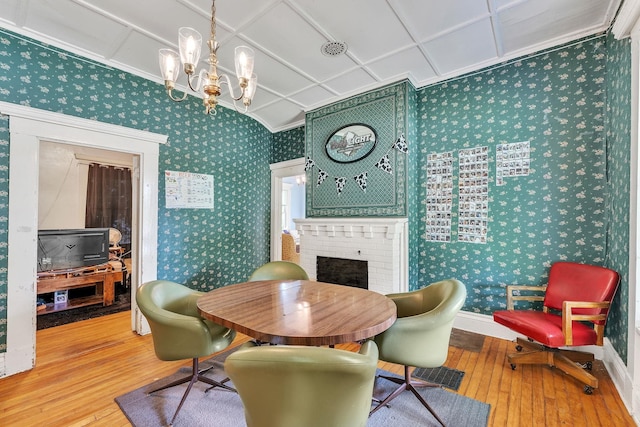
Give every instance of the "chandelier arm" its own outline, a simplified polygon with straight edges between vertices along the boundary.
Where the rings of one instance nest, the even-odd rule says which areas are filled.
[[[177,98],[173,96],[173,90],[171,89],[167,89],[167,93],[170,99],[175,102],[181,102],[185,100],[187,98],[188,94],[185,92],[184,92],[182,97],[181,98]]]
[[[235,105],[235,101],[238,101],[244,98],[245,94],[246,88],[239,86],[241,90],[241,94],[237,97],[235,96],[232,84],[231,83],[230,78],[225,74],[224,74],[219,77],[220,79],[220,83],[226,83],[229,89],[229,94],[232,99],[233,99]]]

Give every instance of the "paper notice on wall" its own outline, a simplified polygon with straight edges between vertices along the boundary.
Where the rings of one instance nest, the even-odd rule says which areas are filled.
[[[197,209],[214,209],[214,179],[213,175],[186,172],[170,171],[165,171],[165,195],[166,207],[174,209],[178,208]]]
[[[443,153],[433,153],[428,155],[427,160],[427,169],[426,214],[425,218],[426,224],[426,232],[424,237],[427,241],[446,242],[451,242],[451,236],[452,197],[453,189],[453,152],[445,152]]]
[[[529,175],[530,161],[530,145],[529,141],[515,143],[499,144],[496,147],[496,185],[501,186],[505,184],[506,179],[519,176],[525,176]]]
[[[458,224],[458,241],[461,242],[485,244],[487,242],[488,220],[488,146],[459,150],[458,154],[459,160],[458,203],[459,207]]]

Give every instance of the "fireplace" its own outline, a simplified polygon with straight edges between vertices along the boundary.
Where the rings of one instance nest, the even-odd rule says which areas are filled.
[[[408,291],[408,218],[317,218],[295,219],[296,229],[300,235],[300,264],[306,271],[311,279],[318,280],[318,257],[336,258],[367,262],[368,289],[383,294]]]
[[[316,269],[316,279],[321,282],[333,283],[365,289],[368,289],[368,262],[366,261],[331,257],[317,256]]]

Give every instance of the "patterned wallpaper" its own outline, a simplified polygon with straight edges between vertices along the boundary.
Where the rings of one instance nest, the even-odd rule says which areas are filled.
[[[307,202],[307,217],[372,216],[406,216],[406,199],[407,155],[393,148],[397,139],[406,133],[407,95],[407,83],[401,83],[351,98],[311,112],[306,114],[306,156],[313,161],[313,166],[307,172],[306,198]],[[366,158],[350,163],[336,163],[329,158],[325,150],[325,143],[332,133],[342,127],[355,123],[364,124],[375,130],[377,142],[375,148]],[[360,187],[355,178],[366,172],[366,186],[364,190]],[[377,166],[387,155],[390,168],[386,170]],[[346,180],[343,191],[337,191],[336,180],[342,178]],[[318,181],[319,174],[326,174],[325,181]]]
[[[426,156],[432,153],[454,151],[454,170],[453,231],[451,243],[425,241],[425,204],[419,204],[421,221],[413,221],[421,231],[410,240],[411,262],[419,267],[418,279],[409,286],[415,289],[444,278],[455,277],[467,284],[468,296],[464,309],[476,313],[488,314],[505,307],[505,285],[510,284],[543,284],[552,262],[562,260],[601,264],[606,262],[607,184],[607,151],[604,129],[606,38],[599,38],[574,44],[421,90],[418,94],[420,173],[420,201],[425,199]],[[457,186],[458,150],[483,146],[489,147],[489,177],[488,184],[489,218],[486,244],[457,242]],[[496,144],[530,141],[531,173],[527,176],[507,178],[504,186],[495,185],[495,165]]]
[[[270,163],[276,163],[297,158],[301,158],[305,156],[305,126],[279,132],[273,134],[273,142]]]
[[[621,273],[621,283],[616,296],[607,325],[606,334],[622,359],[627,361],[627,342],[629,286],[629,250],[630,166],[629,161],[631,146],[631,57],[630,39],[619,41],[610,34],[607,38],[607,67],[606,80],[607,84],[606,121],[605,127],[606,133],[608,176],[610,192],[607,202],[607,256],[606,265]]]
[[[244,280],[255,267],[269,260],[270,211],[270,175],[269,164],[272,134],[257,122],[232,110],[219,107],[216,117],[204,116],[200,99],[191,97],[182,103],[174,103],[167,98],[161,85],[51,48],[45,45],[15,36],[3,30],[0,34],[0,100],[71,115],[168,135],[168,144],[160,146],[158,277],[176,281],[203,290]],[[205,173],[214,175],[215,206],[213,210],[166,209],[163,196],[165,170]],[[6,117],[0,121],[0,352],[6,349],[7,248],[8,186],[8,121]]]

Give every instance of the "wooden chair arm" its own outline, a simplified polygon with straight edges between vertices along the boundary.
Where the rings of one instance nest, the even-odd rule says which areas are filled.
[[[514,310],[514,301],[544,301],[544,295],[514,295],[514,291],[526,291],[545,292],[547,287],[545,286],[519,285],[507,285],[507,310]]]
[[[597,334],[597,345],[603,345],[604,326],[596,323],[598,321],[605,321],[607,317],[607,313],[593,314],[574,314],[572,310],[577,308],[586,309],[608,309],[610,306],[610,302],[567,301],[563,301],[562,318],[562,324],[563,334],[565,338],[565,344],[569,346],[573,344],[572,321],[589,321],[594,322],[594,328]]]

